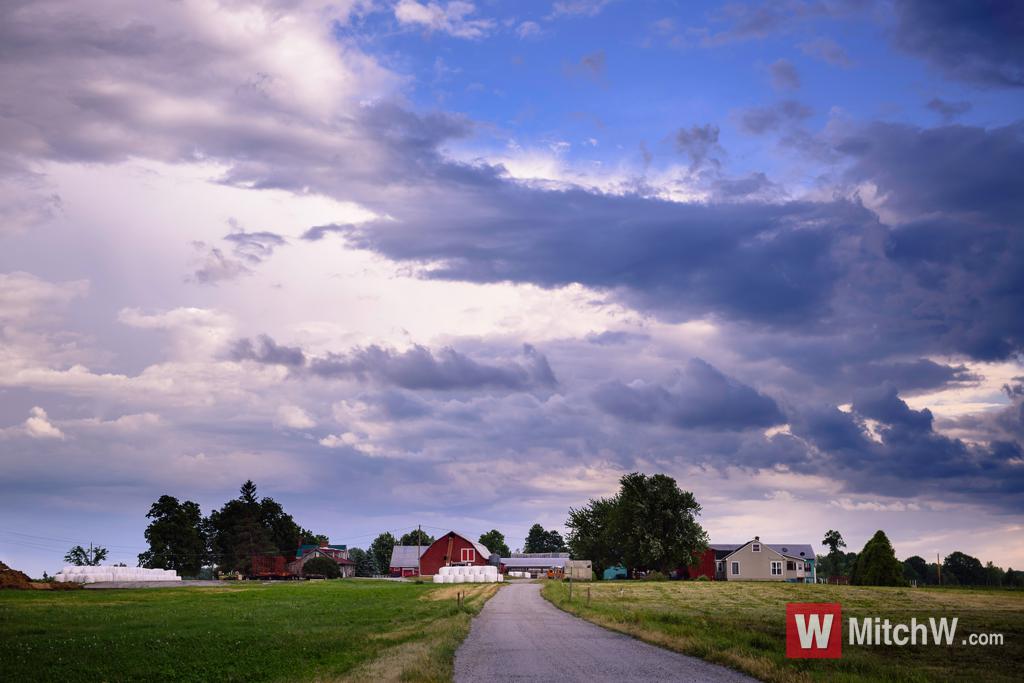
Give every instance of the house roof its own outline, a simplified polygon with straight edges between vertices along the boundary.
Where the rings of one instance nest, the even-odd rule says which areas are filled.
[[[306,552],[298,561],[304,562],[309,559],[316,557],[326,557],[333,560],[340,565],[355,565],[355,562],[340,556],[340,551],[338,548],[330,547],[324,548],[314,548]]]
[[[340,545],[334,545],[320,546],[316,544],[303,544],[297,549],[296,558],[300,558],[309,551],[322,547],[330,548],[336,550],[343,551],[347,550],[347,546],[342,544]]]
[[[795,559],[815,560],[815,553],[811,544],[793,544],[763,543],[763,545],[773,550],[778,554]],[[734,544],[709,544],[709,548],[716,551],[716,559],[723,559],[721,558],[755,541],[751,540],[744,543]]]

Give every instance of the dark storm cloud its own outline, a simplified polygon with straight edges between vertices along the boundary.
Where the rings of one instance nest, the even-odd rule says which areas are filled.
[[[897,46],[928,61],[953,79],[984,86],[1023,87],[1024,81],[1024,5],[1014,0],[953,0],[942,2],[927,0],[898,0],[895,4],[897,19],[894,41]]]
[[[659,422],[686,429],[695,428],[734,430],[768,426],[783,423],[785,419],[774,400],[724,374],[701,359],[692,359],[671,385],[636,383],[628,385],[618,381],[608,382],[598,387],[593,394],[593,400],[603,411],[626,420],[641,422]]]
[[[849,413],[833,409],[812,409],[792,416],[790,422],[794,434],[818,449],[821,457],[810,459],[799,466],[802,471],[841,479],[849,491],[880,493],[897,496],[944,495],[950,500],[984,499],[990,504],[1020,512],[1024,498],[1024,472],[1015,463],[1020,461],[1022,453],[1019,443],[995,440],[987,444],[970,444],[934,431],[931,411],[910,409],[892,387],[886,386],[859,393]],[[874,420],[874,436],[869,436],[866,420]]]
[[[869,212],[851,203],[725,204],[686,204],[632,196],[608,196],[576,189],[554,192],[540,191],[495,177],[485,186],[487,203],[461,206],[459,213],[435,205],[433,211],[407,215],[403,221],[375,221],[352,229],[347,236],[354,246],[376,250],[394,259],[442,263],[426,275],[433,278],[485,282],[531,282],[548,288],[576,283],[616,292],[626,304],[676,317],[712,310],[726,316],[772,323],[816,318],[824,313],[832,286],[841,272],[830,251],[843,234],[875,221]]]
[[[436,352],[417,344],[405,352],[374,345],[357,348],[344,353],[331,352],[320,356],[312,356],[299,348],[279,345],[269,336],[261,335],[255,339],[244,338],[235,342],[230,353],[232,360],[284,366],[295,370],[297,376],[309,376],[325,378],[352,378],[364,381],[371,380],[411,390],[434,390],[441,391],[492,388],[514,391],[555,387],[558,382],[545,356],[528,343],[522,347],[522,361],[490,364],[477,361],[451,348],[444,348]]]
[[[450,348],[445,348],[435,353],[422,346],[416,346],[403,353],[373,345],[345,354],[332,354],[312,360],[309,365],[309,373],[323,377],[347,376],[362,379],[372,378],[412,390],[422,389],[439,391],[481,388],[495,388],[511,390],[526,390],[533,387],[553,387],[557,382],[545,357],[529,345],[524,347],[525,364],[511,363],[496,365],[480,363]]]

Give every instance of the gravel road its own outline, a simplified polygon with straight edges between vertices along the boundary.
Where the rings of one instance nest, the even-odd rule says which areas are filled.
[[[612,632],[561,611],[542,598],[540,592],[541,585],[534,583],[514,583],[500,589],[474,620],[469,635],[457,652],[455,663],[455,683],[477,683],[481,681],[544,681],[600,683],[604,681],[618,683],[638,681],[709,681],[733,683],[751,683],[756,680],[732,670],[650,645],[621,634]]]

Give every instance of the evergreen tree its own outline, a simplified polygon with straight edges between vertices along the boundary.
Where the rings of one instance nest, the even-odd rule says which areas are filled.
[[[359,577],[371,577],[377,574],[376,565],[373,558],[367,551],[357,547],[349,548],[349,559],[355,563],[355,575]]]
[[[882,530],[878,530],[867,543],[857,557],[850,575],[850,583],[854,585],[883,586],[895,586],[906,585],[903,576],[903,566],[896,558],[890,541]]]

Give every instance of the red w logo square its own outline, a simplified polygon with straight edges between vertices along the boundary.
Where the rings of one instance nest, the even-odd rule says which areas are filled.
[[[786,657],[791,658],[840,658],[842,651],[841,605],[837,603],[788,603],[786,610]]]

